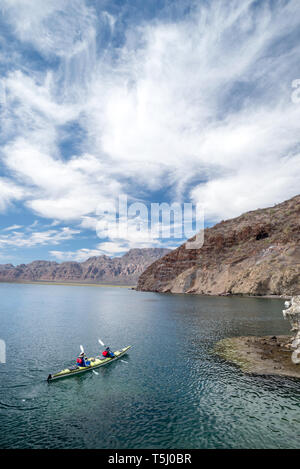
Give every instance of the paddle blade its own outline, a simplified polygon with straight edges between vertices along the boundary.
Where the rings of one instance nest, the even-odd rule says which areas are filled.
[[[99,338],[98,341],[100,344],[101,345],[104,347],[105,345]]]
[[[84,353],[84,349],[82,345],[80,345],[80,349],[82,353]]]

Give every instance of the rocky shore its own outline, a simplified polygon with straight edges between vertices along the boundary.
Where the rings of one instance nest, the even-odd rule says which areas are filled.
[[[256,336],[227,338],[220,341],[215,345],[214,352],[222,358],[240,367],[241,370],[246,373],[262,375],[277,375],[298,378],[300,378],[300,366],[291,362],[291,355],[290,336],[276,336],[254,337]]]

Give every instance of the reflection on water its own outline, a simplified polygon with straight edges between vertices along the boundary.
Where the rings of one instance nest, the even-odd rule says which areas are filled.
[[[127,289],[37,285],[0,284],[0,298],[1,336],[7,343],[7,365],[0,365],[0,448],[9,448],[260,448],[299,448],[299,429],[300,419],[299,398],[300,382],[293,379],[242,375],[241,370],[210,353],[214,343],[224,337],[246,335],[283,334],[289,332],[289,326],[282,318],[283,301],[274,299],[213,297],[144,293]],[[57,371],[73,363],[82,343],[89,355],[100,353],[98,337],[115,349],[130,344],[134,346],[123,362],[119,361],[98,370],[98,375],[91,373],[48,384],[45,379],[50,372]]]

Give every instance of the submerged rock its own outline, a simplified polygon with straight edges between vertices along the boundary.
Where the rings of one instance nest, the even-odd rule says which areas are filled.
[[[261,375],[277,375],[298,378],[300,378],[300,367],[292,362],[290,358],[290,336],[277,336],[276,342],[271,336],[261,337],[249,336],[251,337],[237,337],[224,339],[220,341],[215,345],[214,352],[222,358],[238,366],[243,372]]]
[[[215,346],[215,352],[221,357],[239,366],[244,372],[260,374],[274,374],[300,378],[300,357],[300,295],[294,297],[289,301],[284,302],[286,309],[283,310],[283,316],[290,321],[292,327],[292,331],[296,333],[293,337],[289,336],[241,337],[228,338],[218,342]]]

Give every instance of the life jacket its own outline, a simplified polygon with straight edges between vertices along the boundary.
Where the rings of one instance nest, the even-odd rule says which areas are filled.
[[[78,365],[82,365],[82,358],[78,357],[76,361]]]
[[[102,353],[103,356],[105,357],[109,356],[107,349],[106,351],[105,349]]]

